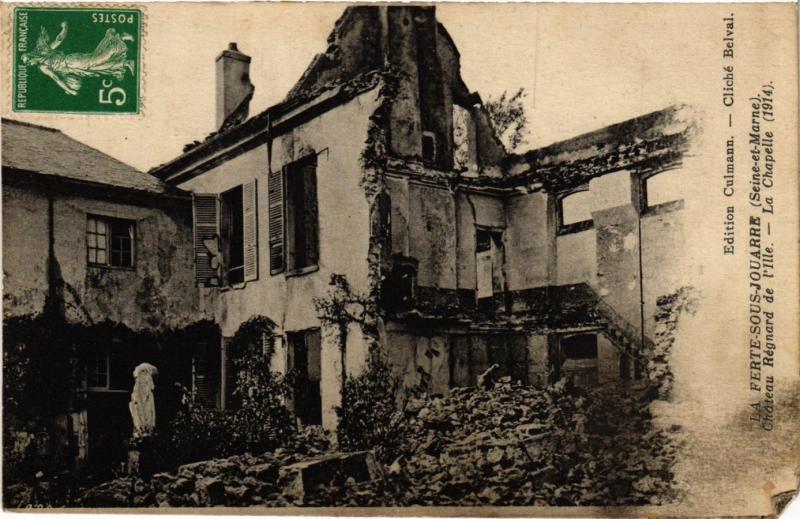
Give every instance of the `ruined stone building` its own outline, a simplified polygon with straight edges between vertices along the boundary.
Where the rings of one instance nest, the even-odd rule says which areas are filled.
[[[315,58],[283,101],[250,118],[250,58],[232,44],[217,57],[216,131],[147,175],[50,128],[3,120],[3,210],[4,336],[7,344],[25,344],[24,319],[48,315],[47,325],[83,349],[76,366],[64,361],[74,393],[59,415],[76,459],[97,452],[104,461],[123,454],[122,442],[131,429],[127,408],[133,366],[144,360],[158,366],[160,392],[180,382],[210,405],[226,408],[235,382],[226,347],[244,322],[259,316],[274,324],[270,370],[300,373],[292,404],[300,422],[334,428],[344,380],[363,371],[371,348],[379,346],[405,386],[421,385],[433,394],[472,384],[489,367],[527,384],[548,384],[566,376],[579,385],[634,379],[643,372],[638,352],[652,341],[657,300],[679,288],[683,219],[683,187],[692,173],[681,166],[691,130],[680,108],[669,108],[520,155],[507,153],[496,136],[481,98],[461,80],[458,50],[431,6],[348,6],[329,37],[327,50]],[[169,409],[175,394],[156,394],[159,409]]]
[[[495,363],[500,373],[530,384],[544,384],[567,376],[580,385],[639,378],[642,368],[637,353],[652,340],[657,298],[678,289],[683,228],[681,187],[690,173],[681,168],[691,129],[679,108],[669,108],[521,155],[507,153],[494,133],[479,95],[468,90],[460,75],[459,52],[432,7],[404,6],[348,7],[330,35],[326,51],[316,57],[283,101],[248,119],[248,107],[253,91],[249,58],[233,44],[217,58],[217,131],[150,173],[166,184],[193,193],[195,274],[201,303],[221,330],[218,403],[224,406],[231,379],[225,352],[226,342],[249,317],[264,316],[276,324],[275,350],[269,365],[276,371],[297,370],[301,375],[294,401],[300,420],[334,428],[343,379],[363,370],[370,346],[379,345],[406,386],[422,384],[432,393],[446,393],[451,387],[474,384],[478,375]]]

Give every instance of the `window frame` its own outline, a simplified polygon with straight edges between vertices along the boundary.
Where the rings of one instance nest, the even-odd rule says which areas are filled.
[[[588,184],[577,188],[558,193],[556,200],[557,230],[557,235],[562,235],[576,233],[588,230],[594,228],[594,223],[592,218],[567,224],[564,223],[564,218],[563,203],[566,198],[579,193],[590,191]]]
[[[476,301],[490,300],[499,295],[507,294],[508,279],[507,279],[508,259],[506,249],[506,229],[502,227],[481,225],[476,224],[474,227],[475,239],[475,250],[474,252],[476,264],[476,282],[475,297]],[[502,285],[497,292],[494,288],[494,271],[492,278],[492,295],[478,298],[477,275],[478,277],[477,266],[478,253],[486,251],[478,251],[478,233],[484,233],[489,235],[489,240],[493,241],[501,254],[500,275],[502,279]]]
[[[96,372],[91,369],[97,365],[90,366],[88,361],[86,364],[85,369],[86,369],[85,376],[87,391],[111,391],[111,369],[110,354],[107,352],[100,354],[95,354],[89,357],[89,358],[93,363],[101,359],[105,359],[105,385],[94,385],[90,384],[90,374],[100,374],[99,370]]]
[[[421,147],[420,152],[421,157],[424,164],[433,164],[437,162],[438,158],[438,149],[436,135],[433,131],[425,130],[421,132],[420,143]],[[425,140],[426,138],[430,139],[431,147],[431,156],[426,158],[425,149]]]
[[[243,198],[244,184],[238,184],[218,194],[218,231],[220,250],[223,259],[222,263],[223,269],[220,287],[228,288],[239,286],[245,283],[245,246],[244,202]],[[236,213],[240,218],[241,264],[234,268],[230,264],[233,249],[232,245],[236,242],[232,238],[235,229]],[[224,231],[226,235],[226,241],[223,245],[223,213],[232,205],[230,222],[226,222],[230,227]],[[234,269],[241,273],[241,280],[231,281],[231,273]],[[230,199],[238,199],[240,204],[231,204]]]
[[[656,215],[683,209],[684,205],[684,198],[677,199],[652,205],[649,204],[647,193],[647,181],[659,175],[668,173],[678,168],[669,168],[656,171],[652,171],[640,174],[638,178],[638,198],[639,212],[641,216],[645,216]]]
[[[283,273],[286,278],[305,275],[319,270],[321,252],[318,183],[317,173],[318,167],[317,153],[307,155],[288,164],[282,168],[283,198],[283,240],[284,268]],[[290,175],[303,175],[304,167],[309,164],[314,164],[314,195],[316,199],[316,220],[314,224],[316,235],[316,261],[307,265],[297,266],[293,264],[293,252],[295,245],[294,240],[295,216],[293,212],[295,207],[290,195],[291,184]],[[306,190],[307,186],[303,182],[303,198],[307,197]]]
[[[129,219],[108,216],[91,213],[87,213],[86,222],[86,227],[84,232],[85,240],[86,262],[88,267],[124,270],[135,270],[137,266],[137,238],[136,221]],[[115,265],[111,263],[112,259],[112,241],[113,241],[112,224],[114,223],[126,225],[130,230],[130,256],[131,260],[130,265]],[[100,236],[97,232],[90,233],[89,225],[90,221],[94,221],[98,224],[102,223],[105,227],[106,231],[105,236],[105,251],[106,263],[101,263],[91,260],[91,251],[94,250],[98,251],[102,249],[96,246],[92,247],[89,242],[89,235]]]

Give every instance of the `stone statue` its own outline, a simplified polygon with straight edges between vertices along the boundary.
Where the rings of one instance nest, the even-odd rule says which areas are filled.
[[[133,375],[135,381],[129,405],[129,409],[132,417],[133,425],[133,438],[142,438],[151,436],[155,430],[156,415],[155,414],[155,404],[153,392],[155,387],[154,377],[158,374],[156,367],[147,363],[143,363],[134,368]]]

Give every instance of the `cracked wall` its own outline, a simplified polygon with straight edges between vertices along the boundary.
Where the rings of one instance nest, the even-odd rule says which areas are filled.
[[[63,304],[68,321],[90,324],[108,320],[126,325],[133,330],[179,328],[201,319],[194,279],[192,248],[191,209],[189,202],[174,204],[168,209],[105,201],[53,192],[53,247],[56,263],[56,274],[63,283]],[[6,316],[40,313],[49,288],[47,266],[49,243],[47,196],[34,190],[3,186],[4,277],[5,281],[4,312]],[[87,265],[86,236],[87,214],[127,219],[135,222],[135,266],[131,269]]]

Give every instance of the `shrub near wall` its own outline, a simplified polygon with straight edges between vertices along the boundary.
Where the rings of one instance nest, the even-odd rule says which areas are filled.
[[[256,316],[242,324],[228,346],[235,374],[235,387],[229,409],[225,411],[205,405],[195,396],[184,390],[183,405],[170,425],[165,449],[174,456],[173,465],[206,459],[230,456],[247,452],[264,452],[285,445],[296,432],[294,422],[286,404],[291,386],[287,377],[269,371],[269,359],[273,353],[275,324],[267,318]]]
[[[342,406],[335,408],[339,419],[337,430],[338,445],[344,451],[374,450],[379,460],[387,463],[400,454],[403,440],[399,419],[402,415],[398,414],[398,400],[400,396],[400,382],[393,376],[387,363],[376,350],[370,354],[366,369],[359,376],[348,378],[345,382],[342,394]]]

